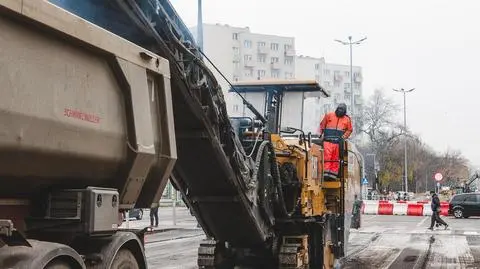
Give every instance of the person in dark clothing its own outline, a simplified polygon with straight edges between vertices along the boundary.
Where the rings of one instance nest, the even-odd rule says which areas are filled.
[[[155,227],[158,227],[158,221],[159,223],[158,217],[159,219],[158,214],[158,204],[157,206],[150,208],[150,217],[151,227],[153,227],[154,225],[154,220],[155,218]]]
[[[431,224],[429,228],[427,229],[433,230],[434,226],[435,226],[435,222],[437,222],[437,226],[438,228],[438,224],[444,225],[445,229],[449,228],[448,227],[448,224],[440,218],[440,212],[441,210],[440,201],[437,194],[435,192],[431,192],[432,194],[431,207],[432,211]]]

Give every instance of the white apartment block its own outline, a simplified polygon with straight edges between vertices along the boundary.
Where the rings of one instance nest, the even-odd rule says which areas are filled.
[[[242,28],[219,24],[203,24],[203,51],[231,82],[268,79],[292,79],[295,75],[295,41],[293,37],[286,37],[271,35],[252,33],[248,27]],[[241,101],[239,97],[232,93],[227,93],[230,88],[227,82],[215,71],[213,71],[223,90],[226,98],[228,111],[231,116],[243,116],[243,108],[240,107]],[[196,27],[191,29],[192,33],[196,38]]]
[[[320,120],[324,114],[334,110],[339,103],[347,103],[348,113],[354,118],[362,112],[362,71],[361,67],[353,66],[354,115],[352,115],[352,94],[350,86],[351,82],[350,66],[337,64],[326,63],[324,58],[317,58],[306,56],[296,56],[295,78],[300,79],[315,79],[330,93],[331,97],[326,99],[310,98],[305,100],[305,129],[309,131],[314,128],[318,128]]]

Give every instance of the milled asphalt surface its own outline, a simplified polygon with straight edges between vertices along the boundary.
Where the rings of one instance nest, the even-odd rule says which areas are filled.
[[[388,268],[392,269],[401,268],[480,268],[480,218],[458,219],[451,217],[441,217],[450,225],[446,231],[442,226],[432,231],[428,230],[430,223],[430,217],[396,216],[363,216],[362,226],[359,230],[353,230],[350,237],[347,256],[342,263],[342,268]]]

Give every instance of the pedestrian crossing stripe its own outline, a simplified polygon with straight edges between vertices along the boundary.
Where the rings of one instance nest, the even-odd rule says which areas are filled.
[[[464,231],[464,233],[462,234],[467,235],[478,235],[478,232],[472,231]]]

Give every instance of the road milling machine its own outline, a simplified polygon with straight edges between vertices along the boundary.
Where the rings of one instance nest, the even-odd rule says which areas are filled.
[[[196,45],[193,37],[168,0],[0,0],[0,230],[0,268],[93,268],[98,269],[147,268],[144,250],[144,231],[119,229],[123,211],[133,208],[147,208],[157,205],[168,179],[172,180],[208,237],[199,247],[198,262],[200,268],[232,268],[235,264],[260,268],[331,268],[334,259],[344,256],[354,197],[360,190],[360,156],[351,142],[342,141],[341,170],[338,180],[324,181],[323,171],[322,139],[303,132],[296,122],[285,122],[285,113],[296,115],[292,109],[302,107],[304,97],[309,94],[326,96],[326,92],[315,81],[256,82],[232,85],[251,114],[234,117],[228,116],[223,92],[209,67],[216,68]],[[255,107],[247,99],[250,91],[265,95],[263,105]]]

